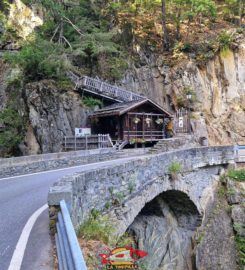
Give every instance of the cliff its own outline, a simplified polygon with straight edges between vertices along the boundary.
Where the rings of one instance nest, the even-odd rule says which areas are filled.
[[[185,88],[190,88],[194,90],[195,94],[195,99],[191,105],[192,115],[192,124],[193,130],[197,137],[208,137],[210,145],[222,144],[245,143],[245,132],[244,130],[245,122],[245,42],[242,38],[234,51],[228,50],[218,54],[205,65],[199,66],[198,62],[191,58],[185,59],[176,66],[171,67],[163,63],[161,56],[157,58],[148,59],[147,61],[141,61],[141,66],[136,66],[137,63],[133,63],[130,70],[128,70],[122,82],[125,87],[144,94],[170,110],[178,107],[179,98],[183,98],[183,92]]]

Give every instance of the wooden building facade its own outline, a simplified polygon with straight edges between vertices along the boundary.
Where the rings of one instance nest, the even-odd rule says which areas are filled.
[[[117,103],[103,108],[94,112],[91,116],[91,125],[93,133],[111,134],[110,135],[113,141],[144,142],[151,142],[158,141],[166,137],[166,133],[165,126],[167,121],[171,120],[174,117],[168,112],[155,103],[148,99],[143,99],[141,100],[121,103]]]

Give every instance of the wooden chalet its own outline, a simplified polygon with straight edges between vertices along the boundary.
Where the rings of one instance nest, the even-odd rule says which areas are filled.
[[[110,135],[113,141],[128,142],[151,142],[158,141],[165,138],[164,122],[166,124],[166,120],[174,117],[171,114],[155,103],[148,99],[139,100],[121,103],[117,103],[103,108],[96,111],[90,116],[91,120],[91,125],[93,133],[111,134]]]

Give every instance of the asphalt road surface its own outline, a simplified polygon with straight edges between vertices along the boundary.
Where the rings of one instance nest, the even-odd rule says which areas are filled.
[[[0,179],[0,270],[6,270],[10,269],[10,263],[17,244],[21,235],[23,234],[23,229],[29,219],[35,211],[47,203],[47,197],[50,185],[58,181],[60,177],[69,174],[105,166],[111,164],[118,164],[131,160],[137,159],[140,157],[125,157],[125,158],[90,164],[80,166],[37,173],[33,174]],[[38,218],[34,224],[29,238],[27,244],[22,250],[25,250],[22,263],[20,268],[12,265],[12,270],[48,270],[52,269],[52,252],[48,228],[48,212],[46,209]]]

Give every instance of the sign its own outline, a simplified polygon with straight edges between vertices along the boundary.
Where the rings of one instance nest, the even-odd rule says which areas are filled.
[[[102,269],[114,269],[112,270],[121,269],[127,270],[132,269],[139,269],[139,266],[137,262],[138,261],[142,258],[148,255],[148,253],[142,250],[133,249],[132,247],[126,246],[124,247],[116,248],[106,254],[98,254],[101,258],[101,264],[106,267]]]
[[[91,128],[75,128],[75,137],[77,137],[90,136],[91,134]]]
[[[184,121],[183,117],[179,117],[179,128],[183,128],[184,126]]]

